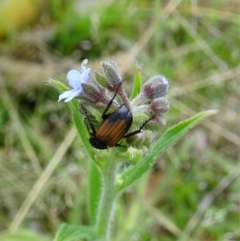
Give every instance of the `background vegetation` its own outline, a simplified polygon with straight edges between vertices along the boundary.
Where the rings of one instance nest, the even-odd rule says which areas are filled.
[[[167,115],[167,127],[202,110],[211,109],[220,109],[219,114],[212,117],[186,135],[178,144],[171,148],[162,156],[149,174],[120,198],[116,216],[117,221],[113,227],[116,241],[161,241],[184,240],[209,241],[224,240],[235,241],[240,240],[240,147],[239,125],[240,87],[239,83],[240,67],[240,4],[238,0],[219,1],[175,0],[157,1],[138,0],[104,1],[66,1],[2,0],[0,4],[0,92],[0,240],[6,241],[25,240],[51,240],[57,228],[64,222],[75,224],[85,224],[89,223],[87,209],[87,171],[88,163],[85,152],[71,123],[70,114],[66,104],[57,102],[59,92],[45,84],[47,77],[54,77],[66,83],[66,72],[73,68],[79,69],[82,59],[89,58],[89,65],[94,69],[100,69],[100,61],[114,57],[126,79],[126,85],[130,93],[136,61],[144,62],[143,79],[158,73],[164,74],[170,82],[169,99],[171,103],[171,109]]]

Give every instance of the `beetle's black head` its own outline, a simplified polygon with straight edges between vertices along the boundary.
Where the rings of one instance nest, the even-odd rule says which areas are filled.
[[[94,148],[99,149],[108,149],[107,144],[105,141],[101,141],[97,139],[94,137],[90,137],[89,140],[90,143]]]

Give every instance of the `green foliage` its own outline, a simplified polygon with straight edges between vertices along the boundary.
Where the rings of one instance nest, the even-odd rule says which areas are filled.
[[[124,190],[138,179],[147,171],[152,168],[152,167],[155,162],[156,158],[160,156],[165,150],[176,142],[183,135],[190,129],[197,124],[203,119],[213,114],[216,114],[216,111],[212,110],[213,111],[209,111],[203,112],[191,118],[181,122],[174,126],[168,129],[165,134],[155,142],[152,149],[149,154],[145,156],[139,164],[135,165],[134,165],[124,172],[119,178],[119,184],[120,182],[119,191],[120,191]]]
[[[88,140],[89,138],[89,134],[86,127],[82,124],[84,123],[83,116],[80,114],[79,109],[79,105],[77,100],[75,99],[71,101],[69,105],[72,112],[72,118],[78,132],[79,136],[80,136],[87,151],[90,157],[94,160],[93,154],[93,150]],[[51,85],[55,87],[61,91],[62,92],[68,90],[68,89],[65,85],[60,82],[53,79],[49,79],[48,82]]]
[[[166,127],[168,128],[202,110],[213,109],[220,109],[220,113],[203,122],[157,159],[151,170],[119,197],[119,205],[116,205],[116,221],[113,225],[114,241],[133,240],[147,241],[152,240],[170,241],[181,240],[239,240],[239,206],[238,202],[239,178],[234,178],[204,210],[196,226],[191,226],[198,213],[200,202],[211,192],[234,170],[239,169],[239,95],[240,89],[238,81],[239,72],[240,40],[238,36],[240,20],[238,11],[239,7],[238,1],[198,1],[197,5],[190,1],[181,1],[177,6],[169,5],[167,1],[113,1],[108,5],[103,1],[97,1],[96,5],[88,8],[81,4],[79,12],[74,1],[50,0],[37,23],[26,29],[11,32],[11,39],[1,39],[0,76],[0,201],[0,240],[26,240],[27,235],[22,235],[18,232],[6,235],[5,231],[12,225],[23,202],[45,168],[71,128],[74,120],[64,103],[57,103],[58,93],[45,85],[42,80],[52,75],[64,82],[67,70],[79,65],[78,60],[72,64],[74,59],[87,58],[94,65],[95,57],[100,56],[106,58],[114,57],[120,68],[125,66],[126,85],[132,86],[131,78],[136,60],[143,62],[143,83],[153,74],[164,74],[169,80],[171,109],[168,114]],[[95,224],[97,214],[96,205],[99,201],[100,175],[96,170],[95,162],[88,159],[85,146],[78,137],[61,157],[61,162],[44,187],[44,192],[27,211],[20,225],[27,228],[28,233],[30,229],[39,230],[51,238],[62,222],[83,225]],[[149,40],[144,44],[145,34],[154,24],[156,23]],[[40,171],[36,173],[33,155],[37,157]],[[134,63],[124,66],[129,57],[134,59]],[[120,167],[126,171],[131,164],[127,163]],[[81,115],[76,115],[77,123],[82,124]],[[180,14],[183,19],[178,20],[176,13]],[[88,133],[84,135],[87,146]],[[69,106],[71,111],[78,106]],[[39,240],[34,235],[30,240]],[[226,63],[226,68],[222,67],[221,62]],[[194,31],[201,38],[192,35]],[[94,188],[88,195],[89,187]],[[127,92],[132,94],[132,88]],[[186,28],[184,23],[191,27]],[[1,85],[5,82],[6,88]]]
[[[32,231],[28,229],[19,229],[18,231],[13,233],[11,232],[5,232],[0,234],[0,240],[7,241],[33,241],[31,240],[38,241],[50,241],[51,239],[38,234],[37,233]]]
[[[141,19],[140,11],[137,8],[137,12],[129,15],[123,14],[127,10],[136,7],[136,3],[123,0],[125,1],[119,1],[113,2],[106,6],[101,4],[95,6],[91,11],[95,12],[95,16],[89,17],[89,12],[87,11],[80,14],[70,8],[65,13],[60,20],[60,23],[51,42],[51,46],[60,50],[64,55],[71,55],[74,50],[80,50],[82,56],[88,56],[88,58],[99,57],[101,54],[102,49],[107,49],[108,52],[112,54],[119,50],[123,50],[126,48],[120,42],[123,35],[126,42],[133,42],[140,33],[140,29],[136,27],[135,23]]]
[[[169,147],[174,144],[177,140],[189,130],[205,118],[218,112],[212,110],[203,112],[168,129],[165,134],[154,143],[153,147],[148,154],[138,163],[134,164],[121,174],[119,174],[118,181],[115,176],[117,173],[117,164],[116,151],[112,149],[109,152],[108,156],[101,169],[101,173],[103,181],[103,185],[102,190],[100,187],[101,183],[100,176],[100,172],[96,169],[96,165],[92,162],[89,175],[90,177],[90,185],[94,185],[89,190],[90,194],[89,205],[91,220],[96,227],[97,228],[88,230],[87,235],[94,234],[98,234],[101,239],[111,240],[111,226],[113,221],[111,218],[114,214],[114,202],[117,192],[122,192],[137,180],[141,178],[143,174],[150,170],[158,157]],[[55,238],[55,241],[71,241],[71,239],[79,237],[85,237],[86,233],[85,228],[81,227],[69,226],[66,224],[59,229]],[[82,129],[83,119],[79,116],[78,103],[76,100],[72,100],[69,104],[72,111],[72,116],[80,137],[83,138],[82,140],[92,160],[93,158],[93,149],[88,142],[86,144],[86,135]],[[133,93],[137,93],[140,91],[141,75],[138,75],[135,79]],[[65,86],[59,82],[49,79],[49,83],[62,91],[68,90]],[[98,153],[94,157],[99,162]],[[89,238],[93,239],[93,237],[86,236]]]
[[[134,78],[133,87],[130,99],[132,100],[133,99],[139,94],[142,86],[141,70],[141,68],[139,65],[136,70],[136,72]]]
[[[95,233],[94,229],[90,227],[77,226],[75,225],[63,224],[59,229],[54,239],[54,241],[69,241],[86,239],[90,241],[95,240],[97,240],[97,236]]]

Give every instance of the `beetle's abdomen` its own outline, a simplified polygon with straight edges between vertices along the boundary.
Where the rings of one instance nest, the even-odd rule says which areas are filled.
[[[112,147],[118,144],[118,143],[124,136],[128,131],[132,124],[132,115],[131,113],[125,105],[122,105],[114,112],[107,117],[103,122],[97,131],[95,135],[96,140],[98,140],[103,143],[107,143],[107,147]]]

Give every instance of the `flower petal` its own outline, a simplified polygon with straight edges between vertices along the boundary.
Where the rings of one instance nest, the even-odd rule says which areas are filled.
[[[66,99],[65,102],[67,102],[71,100],[75,97],[80,95],[82,91],[82,89],[76,89],[78,90],[74,89],[71,89],[73,90],[69,90],[62,93],[59,97],[59,98],[58,102],[62,100],[62,99]]]
[[[73,91],[74,90],[68,90],[70,91],[66,91],[59,95],[58,103],[60,100],[61,102],[61,100],[69,97]]]
[[[89,81],[89,74],[91,70],[91,68],[87,68],[82,74],[82,78],[81,76],[82,80],[81,78],[82,83],[88,83]]]
[[[67,74],[67,79],[69,83],[69,85],[75,89],[76,89],[80,87],[81,87],[81,80],[82,76],[80,72],[76,70],[70,70]]]
[[[88,59],[84,59],[81,65],[81,72],[84,73],[87,69],[85,65],[88,63]]]
[[[64,102],[68,102],[74,98],[75,97],[80,95],[82,91],[83,90],[77,90],[73,89],[72,91],[71,89],[71,94],[67,97],[69,98],[66,98]]]
[[[81,84],[84,83],[89,82],[89,74],[91,70],[90,68],[86,68],[85,64],[86,65],[88,61],[86,58],[82,63],[81,68],[82,73],[76,70],[70,70],[67,74],[67,79],[69,83],[69,85],[74,89],[67,91],[66,91],[59,96],[59,101],[63,99],[65,99],[65,102],[67,102],[71,100],[75,97],[81,95],[82,91],[83,91],[82,86]]]

